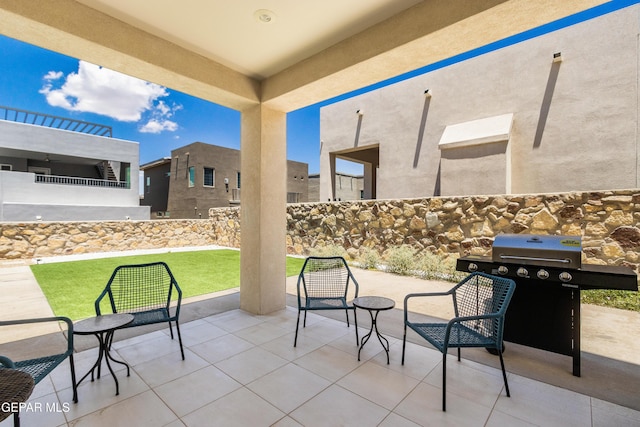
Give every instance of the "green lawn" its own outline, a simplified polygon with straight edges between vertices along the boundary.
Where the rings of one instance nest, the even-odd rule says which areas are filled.
[[[95,315],[94,302],[105,286],[115,268],[120,265],[145,263],[163,261],[167,263],[183,292],[183,298],[191,297],[240,286],[240,252],[235,250],[207,250],[201,251],[176,252],[108,258],[34,265],[30,267],[56,315],[63,315],[75,320]],[[298,275],[305,259],[287,257],[286,272],[287,276]]]

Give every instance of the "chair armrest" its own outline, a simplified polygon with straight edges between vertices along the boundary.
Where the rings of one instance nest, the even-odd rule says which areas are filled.
[[[351,279],[353,283],[355,288],[354,293],[354,298],[358,297],[359,289],[359,285],[357,281],[349,269],[349,274]]]
[[[0,326],[8,326],[28,324],[38,323],[53,322],[65,322],[67,325],[67,344],[68,342],[67,354],[71,354],[73,351],[73,324],[71,320],[67,317],[61,316],[54,316],[54,317],[23,319],[4,321],[0,321]]]
[[[13,361],[7,357],[3,356],[0,355],[0,365],[4,366],[6,368],[15,369],[15,365]]]
[[[451,290],[444,292],[417,293],[411,293],[406,295],[404,299],[404,319],[405,325],[408,321],[408,307],[409,299],[416,298],[426,297],[443,296],[448,296],[452,294]]]
[[[108,293],[108,288],[105,288],[101,293],[96,300],[94,304],[96,315],[99,316],[101,315],[100,303]]]
[[[302,305],[301,298],[301,283],[303,279],[303,273],[301,273],[298,275],[297,286],[297,297],[298,305],[299,309]],[[305,297],[306,299],[306,294]]]
[[[178,294],[178,296],[176,306],[175,317],[178,318],[179,316],[180,309],[182,297],[182,291],[177,282],[176,280],[172,281],[172,286],[174,286]]]

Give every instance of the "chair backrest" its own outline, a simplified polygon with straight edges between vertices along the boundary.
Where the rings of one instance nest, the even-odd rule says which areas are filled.
[[[298,293],[301,294],[300,284],[302,283],[304,292],[303,296],[310,298],[346,298],[350,290],[350,282],[354,283],[350,294],[357,296],[358,285],[349,268],[344,258],[339,256],[333,257],[308,257],[305,262],[299,275],[298,284]]]
[[[468,276],[453,288],[454,308],[456,317],[464,317],[494,315],[492,318],[462,322],[464,325],[475,330],[485,336],[501,341],[505,314],[515,289],[516,284],[513,280],[506,278],[493,276],[477,272]]]
[[[178,293],[177,283],[167,264],[163,262],[156,262],[147,264],[125,265],[117,267],[114,271],[105,289],[96,302],[96,310],[99,314],[99,302],[105,294],[108,295],[113,313],[132,313],[164,308],[169,308],[174,290]]]

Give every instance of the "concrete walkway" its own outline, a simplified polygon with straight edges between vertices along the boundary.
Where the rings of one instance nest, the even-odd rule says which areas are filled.
[[[507,371],[634,409],[640,409],[640,313],[587,305],[582,305],[582,376],[578,378],[571,375],[571,358],[507,342],[505,357]],[[354,273],[360,285],[360,295],[380,295],[395,299],[396,309],[380,314],[379,327],[382,333],[402,340],[403,316],[402,308],[404,296],[412,292],[443,290],[451,288],[451,283],[398,276],[380,272],[354,269]],[[29,267],[24,265],[0,268],[0,320],[52,316],[52,312]],[[234,309],[239,308],[239,293],[237,288],[222,292],[183,300],[181,323]],[[9,343],[36,335],[58,331],[54,324],[52,330],[39,327],[8,331],[0,330],[0,344]],[[499,366],[498,359],[483,350],[470,349],[463,352],[463,357],[491,366]],[[423,315],[444,318],[449,314],[444,304],[417,307],[417,311]],[[296,308],[296,277],[291,277],[286,280],[287,304]],[[155,326],[125,330],[118,336],[118,340],[152,331]],[[91,337],[76,337],[75,344],[76,350],[80,351],[95,345]],[[361,311],[358,318],[359,327],[368,327],[369,321],[367,314]],[[407,340],[420,344],[426,344],[420,338],[410,332]],[[327,312],[328,317],[344,320],[344,314]],[[0,348],[1,355],[5,346]]]

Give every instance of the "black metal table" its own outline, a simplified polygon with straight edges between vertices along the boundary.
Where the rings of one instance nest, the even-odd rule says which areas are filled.
[[[130,368],[125,362],[114,359],[110,354],[110,350],[115,330],[125,326],[134,320],[134,316],[130,314],[115,314],[103,315],[85,319],[74,324],[73,333],[79,335],[95,335],[99,342],[98,357],[96,362],[90,370],[78,381],[77,386],[91,373],[91,381],[94,381],[94,372],[97,368],[97,378],[100,379],[101,363],[104,357],[108,368],[116,384],[116,395],[119,395],[119,386],[117,378],[110,364],[110,360],[123,365],[127,367],[127,376],[130,376]]]
[[[14,426],[19,427],[20,423],[19,415],[20,405],[27,401],[31,394],[35,385],[33,379],[30,374],[18,370],[6,368],[0,369],[0,405],[0,422],[13,413],[14,415]]]
[[[363,309],[368,311],[371,317],[371,328],[368,334],[362,337],[360,347],[358,353],[358,361],[360,361],[360,353],[362,349],[371,336],[374,330],[387,355],[387,364],[389,364],[389,341],[379,333],[377,326],[377,317],[380,311],[389,310],[395,308],[395,301],[388,298],[376,296],[366,296],[364,297],[358,297],[353,300],[353,305],[358,308]]]

